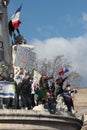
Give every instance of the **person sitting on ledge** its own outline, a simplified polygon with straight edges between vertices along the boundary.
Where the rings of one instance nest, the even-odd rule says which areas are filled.
[[[73,113],[74,115],[74,110],[73,97],[72,93],[77,93],[77,90],[71,90],[71,88],[70,84],[67,84],[64,91],[62,92],[64,93],[62,93],[65,104],[67,106],[68,112]]]

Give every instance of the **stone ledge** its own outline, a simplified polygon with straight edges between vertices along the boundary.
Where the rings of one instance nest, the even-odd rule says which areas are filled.
[[[75,117],[69,117],[65,115],[64,116],[57,113],[58,114],[50,114],[49,112],[45,111],[41,111],[25,110],[0,110],[0,126],[1,124],[5,130],[4,126],[2,125],[8,124],[10,124],[11,127],[15,127],[19,125],[20,129],[25,128],[27,129],[27,126],[29,130],[31,130],[32,127],[32,130],[36,128],[36,130],[41,130],[42,128],[46,130],[46,129],[51,130],[49,129],[56,130],[68,130],[66,129],[65,128],[65,127],[71,130],[76,130],[78,129],[76,128],[80,128],[78,130],[81,130],[80,129],[82,125],[83,124],[81,120],[80,120]],[[1,126],[0,128],[1,130]],[[9,128],[10,130],[10,127]],[[7,127],[6,129],[7,130]]]

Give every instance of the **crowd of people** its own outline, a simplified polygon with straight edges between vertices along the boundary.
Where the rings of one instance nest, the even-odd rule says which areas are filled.
[[[49,112],[53,114],[55,113],[57,108],[56,109],[57,101],[57,96],[60,95],[63,97],[64,102],[67,107],[68,112],[72,112],[72,108],[74,110],[73,98],[72,93],[77,93],[77,91],[75,90],[71,90],[71,88],[70,84],[67,84],[64,89],[63,86],[63,85],[65,81],[68,77],[63,78],[61,77],[57,79],[55,79],[55,76],[48,77],[45,73],[42,73],[41,78],[40,78],[38,83],[36,78],[32,76],[28,73],[24,73],[26,72],[22,69],[24,68],[20,68],[20,70],[15,73],[15,76],[14,73],[8,73],[10,74],[6,77],[5,78],[1,72],[0,77],[0,81],[8,81],[14,84],[15,88],[15,94],[14,98],[12,97],[4,98],[0,97],[0,108],[3,109],[3,106],[8,109],[27,109],[29,110],[35,108],[33,107],[40,105],[38,104],[43,104],[44,108],[44,109],[48,109]]]

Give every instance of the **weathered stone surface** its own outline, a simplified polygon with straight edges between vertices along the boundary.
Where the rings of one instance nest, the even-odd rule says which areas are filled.
[[[82,121],[73,117],[64,116],[57,113],[55,114],[51,114],[47,111],[42,111],[26,110],[1,110],[0,113],[0,129],[3,130],[3,129],[6,130],[10,129],[14,130],[12,129],[19,130],[17,129],[21,130],[24,129],[24,130],[28,129],[29,130],[43,130],[41,129],[46,130],[80,130],[80,129],[82,125]]]
[[[0,42],[4,43],[3,44],[3,52],[4,50],[3,54],[4,56],[2,60],[4,62],[6,62],[4,63],[10,67],[12,62],[11,51],[10,41],[9,37],[8,24],[8,18],[7,11],[7,7],[3,5],[3,2],[6,0],[1,0],[0,3],[0,18],[1,16],[0,21]],[[7,0],[7,5],[9,1]]]

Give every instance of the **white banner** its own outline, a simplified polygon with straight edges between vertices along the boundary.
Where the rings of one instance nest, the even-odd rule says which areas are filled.
[[[37,80],[38,85],[39,83],[39,81],[41,77],[41,75],[38,71],[34,70],[34,78],[38,79]]]
[[[24,68],[26,68],[28,70],[32,71],[32,70],[35,66],[36,55],[32,50],[27,47],[26,47],[19,45],[17,48],[16,56],[15,60],[14,65],[17,66]]]
[[[15,96],[15,85],[13,83],[6,81],[0,81],[0,97],[2,97],[6,98],[10,97],[14,98]]]

